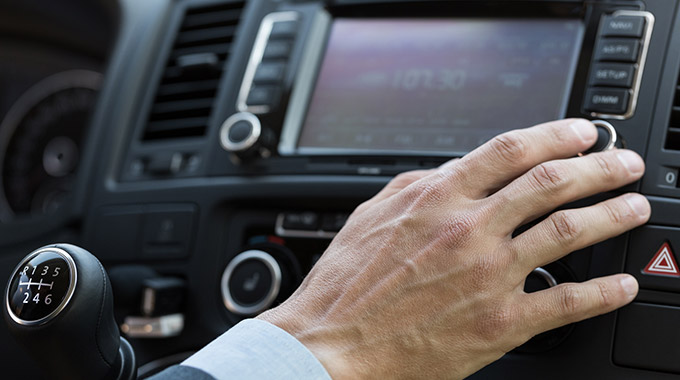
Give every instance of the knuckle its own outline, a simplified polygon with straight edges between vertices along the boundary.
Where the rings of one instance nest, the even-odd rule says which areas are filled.
[[[615,176],[615,171],[613,166],[611,162],[601,154],[595,154],[593,156],[598,167],[603,177],[609,179]]]
[[[572,286],[562,286],[559,297],[562,310],[568,315],[575,315],[580,313],[583,302],[583,294],[576,288]]]
[[[472,261],[467,268],[470,277],[469,284],[472,289],[479,292],[483,292],[497,287],[499,283],[505,280],[505,272],[508,266],[506,260],[498,256],[486,255],[482,255]]]
[[[550,136],[555,145],[560,146],[564,146],[570,144],[573,139],[573,132],[568,128],[564,128],[560,126],[555,126],[550,129]]]
[[[523,250],[521,249],[520,245],[516,244],[514,245],[512,241],[508,243],[505,243],[503,248],[505,253],[504,257],[505,259],[504,264],[509,265],[514,264],[512,263],[522,262],[524,254]]]
[[[569,177],[564,166],[551,161],[550,163],[543,163],[536,166],[531,172],[531,177],[538,187],[549,192],[553,192],[563,188],[569,183]]]
[[[362,214],[370,209],[377,201],[374,197],[363,202],[353,210],[349,218],[347,219],[352,219],[358,215]]]
[[[512,331],[518,320],[517,315],[513,308],[505,305],[501,305],[490,309],[485,315],[478,320],[477,332],[485,341],[498,341],[507,335]]]
[[[495,153],[496,152],[504,159],[510,161],[523,161],[528,154],[528,149],[525,141],[520,132],[512,131],[500,135],[491,140],[491,147]]]
[[[577,239],[581,236],[583,229],[572,213],[565,211],[558,211],[550,216],[549,220],[552,224],[553,231],[558,239],[564,242],[571,242]]]
[[[490,278],[492,278],[495,271],[496,264],[494,260],[487,256],[484,256],[474,261],[471,267],[470,272],[475,283],[481,283]]]
[[[600,306],[604,308],[608,308],[614,305],[615,299],[614,295],[609,287],[607,287],[605,283],[601,282],[596,282],[597,286],[599,301]]]
[[[622,224],[626,219],[626,213],[621,209],[610,203],[604,203],[603,206],[604,211],[605,211],[610,222],[614,224]]]
[[[479,224],[478,218],[471,214],[461,214],[451,218],[442,223],[441,239],[446,247],[457,247],[470,240],[472,237]]]
[[[444,187],[437,182],[424,180],[424,181],[415,182],[408,186],[405,195],[410,202],[410,203],[420,205],[427,205],[445,199],[446,195]]]
[[[416,181],[422,177],[423,171],[409,171],[400,173],[393,178],[389,183],[394,186],[394,185],[401,186],[412,183]]]
[[[370,206],[367,202],[364,202],[359,205],[359,207],[358,205],[352,213],[352,215],[358,215],[364,213]]]

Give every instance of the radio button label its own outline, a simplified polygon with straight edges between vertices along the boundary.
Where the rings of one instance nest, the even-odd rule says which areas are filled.
[[[595,59],[599,61],[637,62],[639,54],[640,42],[635,39],[601,39],[598,44],[595,53]]]
[[[635,37],[640,37],[642,36],[645,23],[644,17],[640,16],[604,16],[601,32],[601,36]]]
[[[624,89],[592,88],[587,90],[584,108],[589,111],[605,113],[622,114],[626,112],[630,94],[630,90]]]
[[[631,88],[633,81],[633,77],[635,69],[634,65],[630,64],[601,63],[593,65],[589,82],[592,85],[597,85],[621,87]]]

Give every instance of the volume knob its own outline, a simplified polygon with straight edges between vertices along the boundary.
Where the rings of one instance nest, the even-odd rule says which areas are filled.
[[[601,152],[616,148],[620,148],[623,147],[623,142],[616,130],[609,122],[601,120],[593,120],[592,122],[596,128],[598,136],[594,145],[583,154],[587,154],[597,152]]]
[[[251,113],[245,112],[240,112],[231,116],[225,120],[221,127],[219,137],[222,148],[229,152],[234,154],[240,159],[245,159],[257,155],[265,157],[270,154],[269,147],[273,140],[273,136],[272,132],[262,126],[259,119]]]

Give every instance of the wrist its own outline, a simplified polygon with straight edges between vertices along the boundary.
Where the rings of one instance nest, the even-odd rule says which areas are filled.
[[[351,339],[347,339],[341,331],[333,332],[314,323],[306,323],[308,319],[296,313],[288,313],[282,306],[269,310],[261,314],[255,318],[272,324],[282,329],[292,336],[305,346],[323,366],[331,377],[336,380],[341,379],[352,379],[363,378],[357,370],[360,362],[352,358]]]

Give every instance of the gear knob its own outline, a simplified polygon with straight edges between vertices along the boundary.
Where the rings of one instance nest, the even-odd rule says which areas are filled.
[[[121,337],[113,315],[113,302],[111,288],[108,277],[101,263],[87,251],[71,244],[54,244],[37,249],[25,257],[12,274],[6,290],[3,313],[9,330],[16,339],[53,378],[86,379],[132,379],[136,372],[134,354],[130,345]]]

